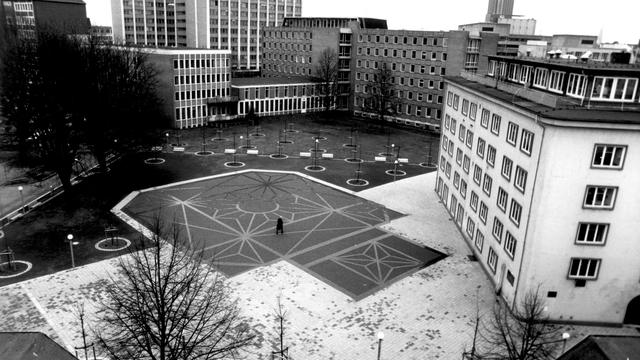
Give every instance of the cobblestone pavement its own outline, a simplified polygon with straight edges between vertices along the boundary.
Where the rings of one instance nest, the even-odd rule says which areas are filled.
[[[375,358],[377,350],[377,331],[383,331],[382,357],[386,359],[460,359],[462,349],[470,345],[476,308],[482,313],[488,311],[495,300],[491,285],[478,264],[467,261],[466,256],[470,252],[433,191],[435,174],[426,174],[364,191],[358,195],[408,215],[384,225],[386,230],[402,235],[448,254],[446,259],[411,275],[358,302],[293,265],[283,261],[264,267],[254,269],[232,278],[230,282],[239,298],[244,314],[266,340],[251,358],[266,359],[276,339],[276,323],[273,313],[279,295],[288,313],[284,338],[294,359],[354,359]],[[69,348],[81,344],[77,304],[84,303],[90,326],[95,326],[94,315],[106,284],[117,260],[113,259],[4,287],[0,291],[0,331],[34,330],[45,332]],[[571,334],[569,347],[589,333],[608,334],[638,333],[628,328],[602,328],[569,326],[565,329]]]

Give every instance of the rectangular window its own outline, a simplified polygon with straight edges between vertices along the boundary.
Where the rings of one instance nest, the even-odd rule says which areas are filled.
[[[515,254],[517,243],[517,241],[515,237],[508,231],[505,234],[504,249],[511,259],[513,259]]]
[[[472,149],[473,145],[473,137],[474,135],[472,131],[468,130],[466,136],[466,146],[470,149]]]
[[[545,88],[547,87],[548,79],[548,70],[544,68],[536,68],[534,74],[534,86],[537,87],[541,88]]]
[[[448,162],[446,162],[445,169],[445,175],[448,177],[446,178],[450,178],[451,174],[451,164]]]
[[[503,229],[504,231],[504,226],[500,220],[496,217],[494,217],[493,227],[492,229],[492,233],[495,239],[496,239],[498,243],[501,243],[502,239]]]
[[[462,149],[458,147],[456,157],[456,162],[459,164],[457,165],[462,165],[463,153]]]
[[[460,124],[459,131],[459,140],[463,142],[464,144],[465,140],[466,132],[466,127],[462,124]]]
[[[447,105],[451,107],[452,107],[453,103],[453,93],[450,91],[448,91],[447,96]]]
[[[532,67],[530,66],[522,66],[521,72],[520,74],[520,78],[519,82],[523,84],[527,83],[529,80]]]
[[[576,244],[597,245],[604,245],[606,241],[608,233],[609,224],[599,223],[579,223],[578,228],[576,239]]]
[[[599,186],[587,186],[585,195],[584,204],[584,208],[609,209],[613,209],[615,203],[617,192],[617,187]]]
[[[482,172],[483,172],[480,166],[476,165],[475,164],[474,169],[473,179],[476,184],[480,186],[481,184],[482,176]]]
[[[445,165],[446,161],[444,157],[445,156],[441,156],[440,161],[440,168],[443,172],[445,169]]]
[[[460,193],[462,198],[465,199],[466,199],[467,188],[467,184],[465,180],[461,180],[460,183]]]
[[[445,121],[444,125],[446,130],[449,130],[450,126],[450,116],[447,114],[445,117]]]
[[[517,142],[517,138],[518,134],[519,126],[513,123],[514,122],[510,122],[508,123],[507,136],[506,141],[510,144],[514,146],[516,146]]]
[[[478,138],[477,145],[477,154],[479,157],[483,159],[484,157],[485,151],[485,147],[486,143],[484,139],[480,138]]]
[[[487,151],[487,163],[492,167],[494,167],[495,166],[496,150],[493,146],[489,145],[488,144]]]
[[[527,179],[528,174],[526,170],[517,165],[515,173],[514,185],[517,189],[523,193],[525,192],[526,185]]]
[[[493,114],[491,124],[491,132],[494,134],[499,136],[500,130],[501,118],[502,117],[496,114]]]
[[[522,211],[522,207],[519,203],[514,200],[516,199],[512,199],[511,202],[510,210],[509,215],[510,220],[517,226],[519,227],[521,219]]]
[[[488,254],[487,263],[489,267],[492,271],[495,274],[497,267],[498,257],[492,247],[490,247],[489,250]]]
[[[459,104],[459,95],[455,94],[454,94],[453,103],[453,108],[456,110],[458,110]]]
[[[633,101],[635,98],[637,87],[637,79],[633,78],[594,77],[592,92],[592,99],[603,101]]]
[[[624,162],[627,147],[620,145],[610,145],[596,144],[594,150],[592,162],[591,166],[595,168],[612,169],[622,169]]]
[[[481,119],[481,126],[485,128],[488,128],[490,116],[490,114],[489,110],[483,109],[482,108]]]
[[[452,156],[453,156],[454,147],[453,142],[452,140],[449,140],[448,151],[449,155]]]
[[[492,178],[487,174],[484,175],[483,190],[487,196],[491,196]]]
[[[476,230],[475,245],[479,252],[482,253],[484,241],[484,236],[480,231],[480,229]]]
[[[460,184],[460,176],[458,172],[456,170],[454,173],[454,177],[453,184],[456,189],[458,189]]]
[[[593,280],[597,279],[598,274],[601,261],[601,259],[577,258],[571,258],[570,265],[568,277],[574,279],[578,279]]]
[[[481,201],[480,204],[480,209],[478,215],[483,224],[486,224],[487,220],[488,212],[488,207],[485,203]]]
[[[479,198],[477,194],[473,191],[471,191],[470,200],[470,205],[471,209],[475,212],[477,211],[477,209]]]
[[[534,134],[528,130],[522,129],[521,141],[520,148],[521,151],[530,156],[533,148]]]
[[[562,87],[565,74],[565,72],[562,72],[553,70],[550,75],[549,84],[549,90],[554,92],[561,93],[562,93]]]
[[[502,165],[502,171],[501,173],[504,178],[509,181],[511,180],[511,176],[513,164],[513,161],[506,156],[503,156]]]
[[[462,107],[461,111],[464,116],[468,115],[469,109],[469,101],[467,99],[463,99],[462,103]]]
[[[465,155],[464,154],[463,165],[463,169],[466,174],[469,174],[470,166],[470,160],[469,156]]]
[[[477,120],[476,119],[477,109],[477,104],[472,102],[470,105],[469,116],[469,118],[473,121]]]
[[[450,130],[453,135],[455,135],[456,134],[457,120],[453,118],[451,118],[451,126]]]
[[[466,231],[470,238],[474,238],[473,237],[475,230],[475,222],[470,218],[472,217],[468,217],[467,220],[467,222]]]
[[[499,187],[497,198],[497,204],[498,208],[502,210],[503,212],[507,212],[506,211],[508,200],[508,193],[501,187]]]
[[[584,98],[586,91],[587,75],[583,75],[573,74],[572,72],[569,76],[566,93],[570,96],[580,98]]]

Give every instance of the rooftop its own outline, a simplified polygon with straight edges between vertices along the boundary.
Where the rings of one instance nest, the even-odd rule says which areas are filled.
[[[634,359],[640,352],[640,336],[622,336],[600,335],[590,335],[557,359],[560,360],[577,360],[587,358],[595,360]]]
[[[314,82],[313,78],[309,77],[299,76],[295,76],[287,77],[284,76],[280,77],[258,77],[236,78],[232,78],[232,86],[239,87],[260,86],[271,85],[276,86],[276,85],[299,84],[306,84]]]
[[[7,360],[28,360],[40,358],[50,360],[77,360],[77,358],[67,351],[61,346],[46,335],[40,332],[0,332],[0,359]]]
[[[640,64],[620,64],[591,60],[583,61],[580,59],[545,58],[529,56],[509,57],[511,56],[489,56],[490,59],[495,60],[509,62],[542,64],[558,66],[581,70],[608,70],[614,72],[619,70],[636,72],[640,75]]]
[[[632,104],[614,107],[615,106],[601,107],[581,105],[579,101],[562,96],[555,96],[548,93],[513,85],[513,84],[496,81],[495,79],[463,72],[462,76],[449,76],[445,77],[448,82],[462,86],[470,90],[479,92],[518,107],[547,119],[574,122],[583,122],[640,125],[640,107]]]

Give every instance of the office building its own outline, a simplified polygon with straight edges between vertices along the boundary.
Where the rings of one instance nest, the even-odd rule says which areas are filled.
[[[180,129],[201,126],[218,121],[230,120],[235,118],[237,100],[231,96],[230,51],[225,50],[161,48],[139,48],[148,55],[148,59],[157,71],[158,87],[158,93],[162,106],[162,112],[168,120],[168,125]]]
[[[261,50],[262,34],[265,28],[280,25],[285,17],[301,16],[302,0],[160,0],[152,2],[139,0],[112,0],[113,33],[116,41],[147,46],[206,48],[232,51],[231,62],[233,70],[258,70],[261,66]]]
[[[37,27],[49,28],[66,33],[81,34],[88,34],[90,24],[86,14],[86,4],[81,0],[24,0],[18,1],[10,0],[2,1],[0,9],[0,21],[3,21],[6,28],[11,29],[16,32],[19,36],[26,37],[34,37]]]
[[[487,76],[465,73],[460,76],[447,78],[446,99],[436,191],[476,257],[501,295],[510,306],[520,303],[529,290],[539,289],[546,302],[548,316],[553,320],[582,323],[638,324],[640,308],[640,269],[637,265],[640,252],[636,229],[640,226],[640,193],[636,190],[640,179],[640,119],[640,67],[633,65],[610,65],[597,62],[578,63],[574,61],[490,56]]]
[[[113,43],[113,38],[112,27],[108,26],[91,26],[90,31],[90,35],[99,41],[103,43]]]
[[[487,13],[484,21],[491,22],[497,22],[497,19],[501,17],[508,19],[512,18],[513,12],[514,0],[489,0]]]

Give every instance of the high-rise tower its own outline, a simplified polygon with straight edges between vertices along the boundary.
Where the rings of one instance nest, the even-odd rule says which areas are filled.
[[[257,70],[260,66],[260,43],[263,29],[268,26],[279,26],[285,17],[297,17],[301,16],[302,0],[157,0],[153,2],[140,0],[112,0],[113,33],[115,41],[158,47],[187,47],[231,50],[232,68],[239,70]]]
[[[485,21],[490,22],[497,22],[498,18],[503,17],[508,19],[512,17],[513,11],[514,0],[489,0],[487,13],[486,16]]]

